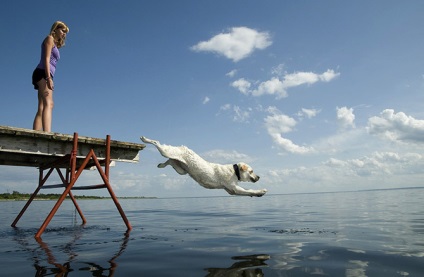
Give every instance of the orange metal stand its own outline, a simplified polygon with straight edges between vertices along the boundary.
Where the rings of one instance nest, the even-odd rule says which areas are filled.
[[[105,158],[100,161],[99,160],[92,149],[88,153],[79,168],[77,169],[78,134],[74,133],[72,152],[62,157],[50,164],[40,165],[39,170],[39,182],[38,186],[17,217],[14,221],[11,226],[15,227],[17,223],[38,193],[42,187],[47,188],[58,187],[57,185],[49,186],[43,186],[53,171],[56,169],[62,181],[61,187],[65,187],[65,189],[36,234],[34,238],[40,238],[42,234],[62,203],[68,194],[72,201],[82,220],[83,224],[85,224],[86,220],[73,195],[71,189],[76,189],[80,190],[89,189],[96,189],[107,188],[107,189],[119,212],[127,227],[129,232],[132,228],[118,200],[113,191],[109,181],[110,153],[110,136],[108,135],[106,139],[105,152]],[[73,187],[84,169],[86,169],[89,163],[94,163],[104,183],[99,185],[79,187]],[[66,179],[63,175],[60,168],[66,167]],[[44,176],[44,171],[48,169],[48,173]],[[101,165],[102,162],[104,165],[104,171]]]

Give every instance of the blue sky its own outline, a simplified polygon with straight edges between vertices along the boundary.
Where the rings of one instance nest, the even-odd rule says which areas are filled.
[[[16,1],[3,2],[0,12],[0,24],[2,36],[0,78],[4,85],[0,105],[0,125],[31,128],[36,108],[36,92],[31,85],[31,74],[39,60],[41,43],[55,20],[67,22],[70,29],[55,76],[55,105],[52,130],[56,132],[103,138],[109,133],[114,140],[138,142],[141,135],[172,145],[187,145],[209,161],[221,163],[248,162],[262,179],[256,184],[241,184],[245,187],[264,188],[273,194],[423,186],[424,168],[424,1],[195,1]],[[137,164],[118,164],[111,172],[112,183],[118,196],[154,196],[161,197],[226,195],[225,191],[206,190],[186,176],[180,176],[170,168],[159,169],[155,166],[164,160],[152,145],[140,152],[141,161]],[[37,169],[2,166],[0,170],[0,192],[14,191],[31,192],[36,188]],[[86,172],[81,182],[98,182],[96,172]],[[102,190],[81,193],[107,195]]]

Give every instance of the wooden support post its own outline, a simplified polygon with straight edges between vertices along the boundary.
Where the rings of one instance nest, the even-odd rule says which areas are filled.
[[[16,227],[17,222],[18,222],[36,196],[39,192],[42,187],[52,172],[53,170],[53,168],[52,167],[44,178],[43,175],[43,169],[41,168],[39,168],[39,182],[38,186],[25,205],[21,211],[15,219],[11,225],[12,227]]]
[[[125,214],[116,196],[115,195],[109,182],[109,176],[110,156],[110,137],[108,134],[106,141],[106,155],[105,172],[104,177],[100,165],[98,165],[99,171],[99,172],[104,180],[108,190],[119,212],[127,227],[127,231],[132,229],[132,227]]]

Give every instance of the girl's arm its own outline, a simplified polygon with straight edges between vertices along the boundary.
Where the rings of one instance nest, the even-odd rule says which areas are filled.
[[[43,43],[43,48],[45,59],[45,66],[46,82],[49,89],[53,90],[54,88],[53,80],[51,79],[50,74],[50,64],[51,52],[54,46],[54,41],[53,37],[49,35],[50,36],[47,36]]]

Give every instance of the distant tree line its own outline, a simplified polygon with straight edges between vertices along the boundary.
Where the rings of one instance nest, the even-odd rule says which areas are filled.
[[[0,194],[0,200],[18,200],[29,199],[32,195],[33,194],[25,193],[21,193],[17,191],[13,191],[12,193],[4,193]],[[51,193],[49,194],[36,194],[38,195],[34,198],[36,199],[45,200],[56,200],[62,195],[60,194],[55,194]],[[74,197],[78,199],[102,199],[105,197],[93,196],[85,196],[75,195]],[[69,196],[66,197],[69,198]]]
[[[4,193],[0,194],[0,200],[24,200],[29,199],[32,195],[33,194],[27,193],[21,193],[17,191],[13,191],[12,193]],[[39,193],[35,198],[35,199],[42,200],[56,200],[63,194],[52,194],[54,193],[47,194],[43,194]],[[92,200],[95,199],[108,199],[112,197],[91,196],[79,195],[75,195],[73,196],[77,199],[88,199]],[[147,197],[139,196],[141,197],[134,196],[136,197],[119,197],[117,198],[126,199],[154,199],[157,197]],[[66,197],[69,198],[69,196]]]

